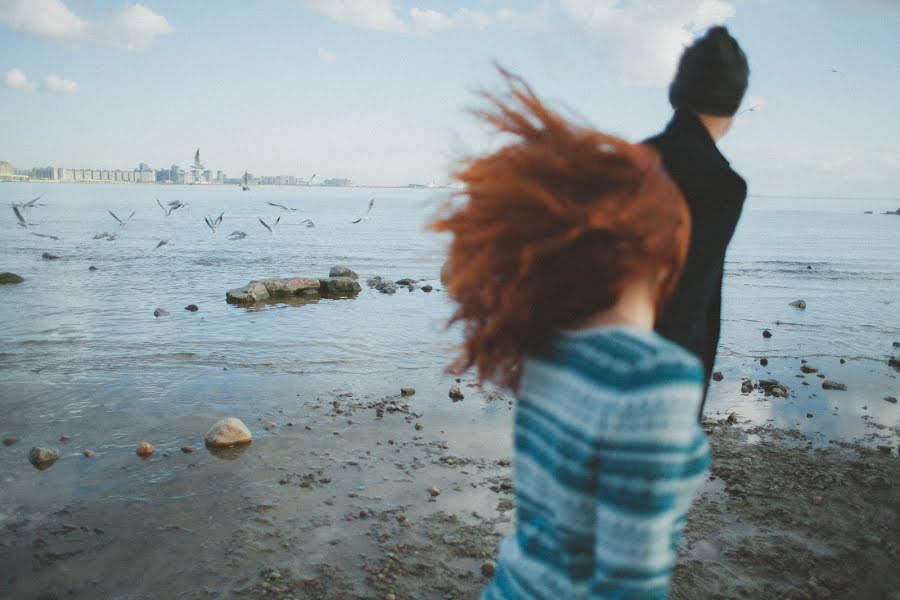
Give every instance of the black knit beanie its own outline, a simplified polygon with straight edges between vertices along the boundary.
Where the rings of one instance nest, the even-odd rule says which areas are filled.
[[[738,43],[723,25],[709,28],[705,35],[685,50],[679,62],[677,73],[669,89],[669,101],[674,108],[686,108],[698,113],[722,116],[733,116],[737,111],[748,85],[749,66],[745,55]]]

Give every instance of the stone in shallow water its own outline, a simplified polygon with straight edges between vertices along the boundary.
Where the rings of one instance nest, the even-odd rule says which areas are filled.
[[[825,380],[822,384],[822,388],[828,390],[846,391],[847,387],[845,384],[829,380]]]
[[[33,447],[30,451],[28,456],[29,460],[34,467],[40,470],[48,468],[60,458],[60,454],[58,450],[39,447]]]
[[[341,265],[342,266],[336,266],[331,268],[329,272],[329,277],[348,277],[354,279],[358,279],[358,275],[352,270],[349,267]]]
[[[361,287],[355,279],[347,277],[330,277],[320,279],[320,293],[324,295],[350,296],[354,296],[361,291]]]
[[[226,299],[228,303],[241,304],[253,303],[269,299],[269,294],[265,286],[261,283],[255,282],[242,287],[229,290],[226,293]]]
[[[229,417],[216,422],[206,434],[204,439],[207,446],[214,447],[226,447],[250,443],[252,439],[250,431],[242,421],[233,417]]]
[[[145,457],[152,455],[154,453],[155,449],[153,445],[145,441],[142,441],[138,443],[135,451],[138,456]]]
[[[250,283],[258,283],[264,286],[269,296],[273,297],[296,296],[315,296],[319,294],[320,282],[318,278],[300,277],[286,277],[284,278],[271,278]]]
[[[200,309],[199,308],[196,304],[189,304],[189,305],[185,307],[185,310],[192,312],[196,312]]]
[[[163,308],[158,308],[154,310],[153,315],[158,318],[161,317],[169,316],[169,312]]]
[[[17,284],[23,282],[24,278],[14,273],[8,272],[2,272],[0,275],[0,284],[6,285],[7,284]]]

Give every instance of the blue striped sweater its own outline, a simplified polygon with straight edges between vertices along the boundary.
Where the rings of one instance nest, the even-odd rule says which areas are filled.
[[[627,327],[605,327],[561,334],[548,352],[528,359],[523,367],[515,419],[513,475],[517,505],[517,529],[501,543],[495,577],[482,594],[482,600],[521,599],[666,599],[671,575],[688,508],[709,467],[709,447],[696,419],[702,394],[702,368],[697,358],[653,332]]]

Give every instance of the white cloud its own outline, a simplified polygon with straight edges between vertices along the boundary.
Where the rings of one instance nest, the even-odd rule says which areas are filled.
[[[396,12],[391,0],[299,0],[306,6],[324,15],[337,23],[345,24],[360,28],[391,32],[402,32],[408,30],[408,26],[402,22]]]
[[[334,64],[337,60],[337,56],[333,53],[323,48],[319,47],[317,50],[317,57],[322,61],[327,64]]]
[[[410,13],[411,27],[414,32],[424,34],[455,29],[482,29],[488,26],[493,22],[494,18],[485,12],[462,8],[458,9],[455,14],[451,15],[430,9],[411,8]]]
[[[667,83],[673,75],[683,48],[691,43],[695,36],[711,25],[723,23],[735,14],[734,3],[723,0],[688,0],[666,3],[642,2],[638,0],[561,0],[562,10],[595,40],[613,68],[617,77],[625,83],[638,85]]]
[[[53,74],[49,74],[46,78],[43,85],[43,89],[52,93],[66,93],[73,94],[78,91],[78,85],[76,81],[61,78]]]
[[[11,89],[27,91],[31,91],[38,87],[36,83],[28,79],[24,71],[18,68],[12,68],[5,73],[4,78],[4,85]]]
[[[160,36],[170,33],[174,30],[165,18],[140,4],[133,4],[102,16],[93,21],[88,21],[74,14],[62,0],[0,0],[0,23],[14,31],[66,43],[89,43],[133,50],[147,49]]]

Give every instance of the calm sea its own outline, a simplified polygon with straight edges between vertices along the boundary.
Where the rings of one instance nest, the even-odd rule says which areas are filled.
[[[342,390],[377,393],[410,383],[447,394],[442,372],[457,336],[442,329],[451,309],[444,292],[401,291],[390,297],[367,288],[354,300],[326,300],[304,306],[268,305],[254,310],[225,304],[225,291],[257,278],[277,276],[326,276],[333,265],[348,265],[364,279],[375,275],[423,279],[438,288],[445,240],[424,230],[445,193],[432,190],[259,187],[243,193],[237,186],[150,186],[10,184],[0,186],[0,269],[25,276],[25,284],[0,287],[0,390],[5,417],[0,417],[0,432],[108,430],[130,444],[139,431],[159,429],[182,411],[206,410],[240,414],[287,389],[299,396]],[[761,423],[768,420],[830,435],[861,436],[868,434],[867,416],[893,427],[900,424],[900,408],[881,399],[898,393],[896,374],[885,364],[900,336],[899,217],[878,214],[897,207],[898,202],[776,199],[749,199],[728,257],[720,364],[726,380],[713,385],[709,408],[713,413],[734,410]],[[766,377],[768,373],[788,383],[798,397],[778,402],[740,395],[740,377]],[[802,357],[834,379],[849,384],[848,392],[824,392],[816,377],[795,378]],[[46,205],[28,211],[29,228],[18,227],[9,203],[26,201],[41,193]],[[166,218],[155,201],[179,200],[189,205]],[[219,233],[214,236],[202,219],[225,213]],[[376,200],[371,221],[352,224],[372,198]],[[273,221],[280,215],[281,223],[271,235],[257,220]],[[107,210],[123,218],[136,211],[126,227],[119,227]],[[247,238],[232,242],[226,236],[235,230],[247,233]],[[103,231],[119,234],[115,241],[92,238]],[[809,306],[802,311],[788,305],[801,297]],[[156,307],[168,309],[169,317],[153,318]],[[191,302],[201,307],[197,314],[183,310]],[[60,256],[59,260],[42,260],[44,251]],[[757,366],[760,357],[770,360],[768,370]],[[771,340],[761,337],[764,327],[774,332]],[[298,209],[285,212],[267,201]],[[58,236],[58,242],[32,233]]]

